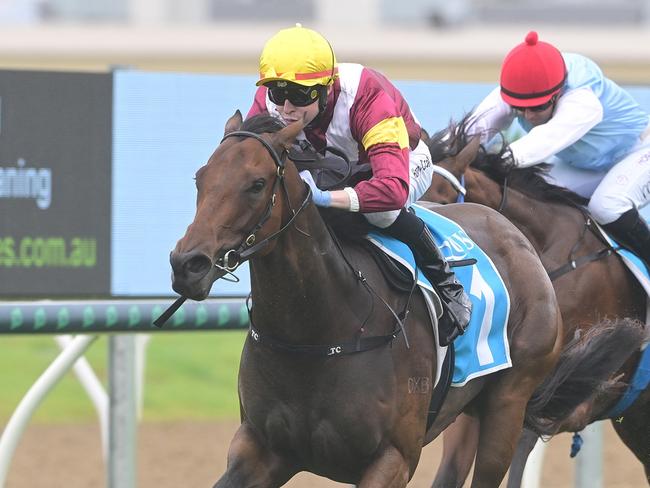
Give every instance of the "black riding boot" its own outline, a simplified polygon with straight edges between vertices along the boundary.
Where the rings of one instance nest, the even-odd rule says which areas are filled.
[[[602,225],[620,244],[628,248],[640,257],[650,270],[650,230],[647,224],[639,214],[635,207],[622,215],[615,221],[609,224]]]
[[[407,244],[413,252],[417,263],[433,286],[437,289],[443,304],[444,312],[439,321],[438,327],[441,347],[449,344],[458,336],[464,333],[470,319],[472,304],[435,242],[429,230],[421,219],[414,214],[403,209],[395,222],[384,230],[390,235]]]

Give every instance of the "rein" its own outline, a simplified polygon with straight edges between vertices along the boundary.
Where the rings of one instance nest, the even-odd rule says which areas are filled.
[[[242,259],[249,257],[263,247],[267,245],[269,241],[279,236],[293,223],[295,219],[311,200],[311,189],[297,211],[293,210],[284,179],[285,162],[272,146],[258,134],[246,131],[233,131],[224,136],[222,141],[229,137],[251,137],[262,143],[271,156],[277,167],[277,175],[271,200],[263,217],[250,234],[236,250],[225,252],[221,267],[215,264],[218,268],[228,272],[234,271],[239,265]],[[365,331],[365,325],[372,313],[373,306],[361,326],[354,342],[342,343],[331,345],[298,345],[286,343],[270,336],[259,332],[254,326],[252,315],[252,308],[247,305],[250,323],[249,332],[251,338],[256,342],[282,352],[331,356],[355,353],[371,350],[391,342],[403,331],[408,348],[408,341],[403,325],[403,321],[407,314],[412,294],[417,282],[415,281],[408,300],[402,313],[403,319],[399,317],[386,301],[377,294],[367,282],[360,271],[356,271],[343,252],[342,248],[332,232],[330,232],[345,262],[371,295],[377,296],[397,320],[397,325],[391,333],[387,335],[362,338],[361,334]],[[276,201],[277,185],[281,185],[292,214],[291,218],[284,226],[267,238],[254,245],[256,232],[260,229],[269,218]],[[230,265],[228,256],[235,256],[236,261],[235,265]]]
[[[311,200],[312,194],[309,186],[307,194],[297,211],[292,208],[284,179],[285,163],[270,144],[259,135],[248,131],[232,131],[224,136],[221,142],[230,137],[236,137],[253,138],[259,141],[268,151],[276,165],[276,177],[273,188],[271,199],[263,216],[239,247],[228,251],[215,263],[215,267],[223,271],[232,277],[229,281],[239,281],[233,273],[243,261],[264,247],[272,240],[278,237],[292,225],[297,217],[307,206]],[[256,234],[269,219],[276,202],[277,186],[281,186],[292,214],[288,222],[277,231],[256,244]],[[152,323],[160,329],[182,305],[187,297],[181,296]]]
[[[217,260],[216,267],[231,275],[243,261],[267,245],[271,241],[278,237],[292,225],[299,214],[304,210],[311,200],[311,187],[297,211],[292,208],[284,178],[285,163],[272,146],[258,134],[247,131],[234,131],[225,135],[221,142],[231,137],[253,138],[260,142],[268,151],[276,165],[276,176],[271,199],[264,214],[260,220],[254,227],[248,236],[237,249],[232,249],[226,252],[223,257]],[[292,215],[288,222],[277,231],[261,241],[255,244],[257,232],[261,229],[271,216],[272,210],[275,205],[278,186],[281,186]],[[232,258],[234,262],[230,263]]]
[[[279,155],[273,147],[258,134],[247,131],[234,131],[225,135],[221,142],[230,137],[253,138],[260,142],[271,156],[276,166],[276,179],[274,183],[271,199],[262,217],[249,234],[236,249],[229,250],[214,264],[217,268],[231,275],[243,261],[253,255],[287,230],[311,201],[312,192],[309,186],[307,195],[297,210],[293,210],[284,178],[285,162],[282,158],[286,152]],[[330,230],[331,235],[345,262],[370,295],[378,297],[396,319],[397,324],[391,333],[382,336],[360,337],[365,331],[365,326],[374,309],[374,299],[367,316],[358,331],[355,341],[328,345],[297,345],[284,342],[258,331],[254,325],[250,303],[251,294],[246,302],[250,322],[249,335],[256,342],[278,351],[288,353],[311,354],[321,356],[335,356],[356,353],[371,350],[392,342],[400,333],[404,334],[406,345],[409,346],[404,325],[413,293],[417,285],[417,275],[403,311],[398,315],[392,308],[367,282],[361,271],[356,271],[345,255],[339,241]],[[256,243],[256,234],[268,220],[276,203],[277,186],[281,186],[292,215],[288,222],[268,237]],[[181,295],[153,324],[160,328],[182,304],[187,299]]]
[[[365,330],[365,326],[374,309],[374,300],[371,301],[371,308],[358,331],[354,341],[327,345],[296,345],[287,343],[260,332],[255,328],[252,315],[252,308],[249,303],[250,297],[247,301],[247,306],[250,324],[249,335],[255,341],[279,352],[299,354],[307,354],[319,356],[339,356],[372,350],[390,343],[402,332],[408,349],[410,346],[404,325],[407,318],[412,297],[417,285],[417,270],[406,302],[402,311],[398,315],[393,309],[369,284],[361,271],[355,270],[353,265],[347,258],[339,241],[330,228],[330,233],[343,259],[358,280],[372,297],[376,296],[391,313],[395,319],[397,324],[389,334],[380,336],[362,337]]]
[[[370,294],[378,297],[396,319],[398,325],[387,335],[362,338],[361,334],[365,331],[365,326],[372,312],[374,305],[360,327],[355,341],[330,345],[300,345],[290,344],[279,340],[269,335],[263,334],[255,328],[252,316],[252,307],[247,303],[250,324],[249,333],[251,338],[256,342],[281,352],[309,354],[324,356],[334,356],[362,352],[377,348],[393,341],[403,331],[407,347],[409,346],[403,324],[407,314],[412,295],[417,283],[416,279],[404,309],[401,319],[384,299],[380,297],[368,283],[360,271],[356,271],[345,255],[341,246],[334,234],[329,231],[344,260],[348,266]],[[289,196],[284,181],[284,173],[285,163],[270,144],[257,134],[245,131],[235,131],[226,135],[224,139],[235,136],[255,138],[263,144],[273,159],[278,169],[273,196],[265,215],[252,232],[237,250],[228,251],[224,257],[231,253],[238,257],[237,267],[240,260],[253,254],[272,239],[277,237],[292,224],[294,220],[311,200],[311,189],[298,211],[294,211],[291,207]],[[255,234],[268,218],[272,208],[275,204],[275,191],[280,181],[289,206],[293,214],[292,218],[279,230],[259,243],[249,247],[249,241],[255,242]],[[224,269],[229,263],[224,259]]]

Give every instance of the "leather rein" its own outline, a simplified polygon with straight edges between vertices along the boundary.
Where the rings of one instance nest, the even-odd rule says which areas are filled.
[[[369,284],[361,271],[356,271],[344,253],[338,239],[332,234],[335,243],[345,262],[370,295],[372,303],[369,313],[358,330],[354,341],[325,345],[299,345],[287,343],[257,330],[254,326],[250,294],[246,303],[250,322],[249,335],[253,341],[280,352],[306,354],[321,356],[337,356],[367,351],[389,344],[402,332],[408,348],[408,341],[404,327],[410,303],[416,284],[416,279],[403,310],[398,314],[390,306]],[[294,224],[296,219],[312,200],[312,192],[307,184],[308,192],[297,211],[292,208],[284,177],[286,151],[279,155],[272,145],[258,134],[250,131],[232,131],[225,135],[221,142],[231,137],[253,138],[262,144],[268,152],[276,165],[276,175],[271,198],[260,220],[236,249],[229,250],[215,263],[215,267],[234,277],[233,273],[240,264],[264,247],[272,240],[278,237]],[[373,296],[378,297],[384,306],[386,306],[398,323],[390,334],[380,336],[361,337],[366,330],[365,326],[371,315],[374,308]],[[257,243],[256,234],[268,220],[276,203],[278,187],[281,187],[292,215],[290,219],[277,231]],[[185,301],[186,297],[180,296],[153,324],[160,328]]]

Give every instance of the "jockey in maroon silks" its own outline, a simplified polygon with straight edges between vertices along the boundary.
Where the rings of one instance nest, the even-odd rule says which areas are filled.
[[[325,191],[318,189],[309,171],[301,171],[301,176],[311,188],[316,205],[362,213],[369,222],[408,245],[413,251],[418,264],[441,297],[445,310],[439,324],[441,346],[448,345],[468,326],[471,310],[471,302],[445,260],[428,229],[419,218],[406,209],[429,188],[432,174],[432,164],[429,149],[420,139],[421,127],[398,89],[380,73],[359,64],[337,63],[333,49],[327,40],[317,32],[298,26],[280,31],[267,42],[260,57],[260,77],[255,99],[247,117],[263,113],[275,116],[288,123],[303,119],[307,124],[299,138],[308,140],[317,152],[324,152],[327,145],[343,151],[351,162],[370,163],[373,177],[341,190]]]

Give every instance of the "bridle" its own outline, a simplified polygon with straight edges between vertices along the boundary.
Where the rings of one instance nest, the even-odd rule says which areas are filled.
[[[292,225],[297,217],[308,206],[312,196],[311,189],[307,186],[308,192],[297,211],[292,208],[284,177],[286,151],[279,155],[272,145],[258,134],[248,131],[234,131],[225,135],[220,143],[223,143],[227,138],[234,137],[253,138],[261,143],[269,153],[276,166],[276,176],[271,197],[266,209],[259,221],[237,248],[228,250],[221,258],[217,259],[214,266],[231,276],[230,281],[238,281],[233,273],[239,266],[243,262],[264,247],[272,240],[278,237]],[[281,187],[292,215],[290,219],[278,230],[256,244],[256,233],[263,227],[270,217],[276,203],[277,187]]]
[[[273,191],[265,212],[259,221],[248,234],[241,244],[237,248],[227,251],[221,258],[217,259],[214,266],[223,271],[230,277],[227,281],[240,281],[233,273],[242,262],[265,246],[272,240],[278,237],[293,224],[298,215],[307,207],[312,198],[311,188],[307,186],[308,192],[297,211],[292,208],[284,178],[285,164],[283,158],[286,154],[278,155],[277,151],[264,139],[258,134],[248,131],[232,131],[225,135],[221,142],[230,137],[240,137],[256,139],[264,146],[271,156],[276,166],[276,177],[273,187]],[[276,202],[278,187],[282,188],[292,215],[288,222],[277,231],[261,241],[256,243],[256,234],[264,225],[270,217]],[[165,323],[182,305],[187,298],[181,295],[175,302],[162,313],[153,323],[157,327],[161,328]]]
[[[270,201],[264,214],[238,248],[227,251],[222,258],[215,263],[216,267],[230,274],[246,259],[265,246],[273,239],[278,237],[293,224],[296,218],[300,213],[311,201],[312,193],[309,185],[307,194],[297,211],[292,208],[284,176],[286,151],[279,155],[272,145],[258,134],[247,131],[234,131],[225,135],[221,142],[230,137],[254,138],[264,146],[271,156],[276,166],[276,176]],[[354,273],[356,278],[367,290],[371,296],[377,296],[393,315],[398,323],[388,335],[361,337],[365,329],[366,324],[372,313],[373,304],[369,313],[359,330],[354,340],[350,342],[324,345],[302,345],[290,344],[263,333],[256,329],[253,319],[250,303],[251,294],[246,302],[250,320],[249,335],[254,341],[275,350],[286,353],[308,354],[322,356],[334,356],[352,354],[371,350],[385,345],[392,342],[400,333],[404,333],[406,344],[409,348],[404,326],[409,304],[416,286],[416,280],[414,280],[405,309],[398,315],[389,304],[367,283],[366,279],[360,271],[356,271],[345,255],[338,240],[334,238],[335,242],[343,258],[348,266]],[[277,188],[282,186],[292,217],[280,229],[261,241],[255,244],[256,238],[255,234],[261,229],[269,218],[276,201]],[[231,257],[236,261],[230,264]]]
[[[239,265],[293,225],[297,217],[308,205],[312,199],[312,192],[307,184],[308,191],[298,210],[293,210],[284,178],[286,151],[279,155],[272,145],[258,134],[247,131],[234,131],[225,135],[221,142],[230,137],[253,138],[260,142],[270,154],[276,166],[276,176],[270,200],[263,215],[239,246],[226,252],[215,264],[217,268],[232,276]],[[338,240],[333,238],[347,265],[371,296],[376,296],[390,312],[396,320],[397,324],[389,334],[380,336],[362,337],[366,323],[372,314],[374,303],[358,331],[354,340],[349,342],[325,345],[299,345],[289,344],[262,333],[255,328],[249,303],[251,294],[247,303],[250,322],[249,331],[250,337],[256,342],[285,353],[298,353],[325,356],[335,356],[351,354],[367,351],[389,344],[400,334],[404,335],[406,345],[409,347],[404,327],[410,302],[417,284],[417,276],[414,280],[403,311],[398,314],[369,284],[361,271],[356,271],[352,264],[345,255]],[[276,202],[277,188],[281,187],[292,215],[290,219],[281,228],[256,244],[256,234],[269,219]],[[181,295],[153,324],[161,328],[165,323],[185,301],[185,297]]]
[[[453,203],[464,203],[465,201],[466,190],[465,185],[465,176],[463,173],[459,179],[448,170],[434,163],[433,168],[433,173],[440,175],[447,180],[458,193],[456,201]],[[502,198],[497,211],[501,213],[505,208],[507,204],[507,196],[509,173],[504,179],[502,187]]]
[[[464,173],[459,179],[452,173],[448,170],[436,164],[432,165],[433,169],[433,173],[437,174],[441,176],[447,180],[458,193],[457,198],[455,203],[463,203],[466,193]]]

